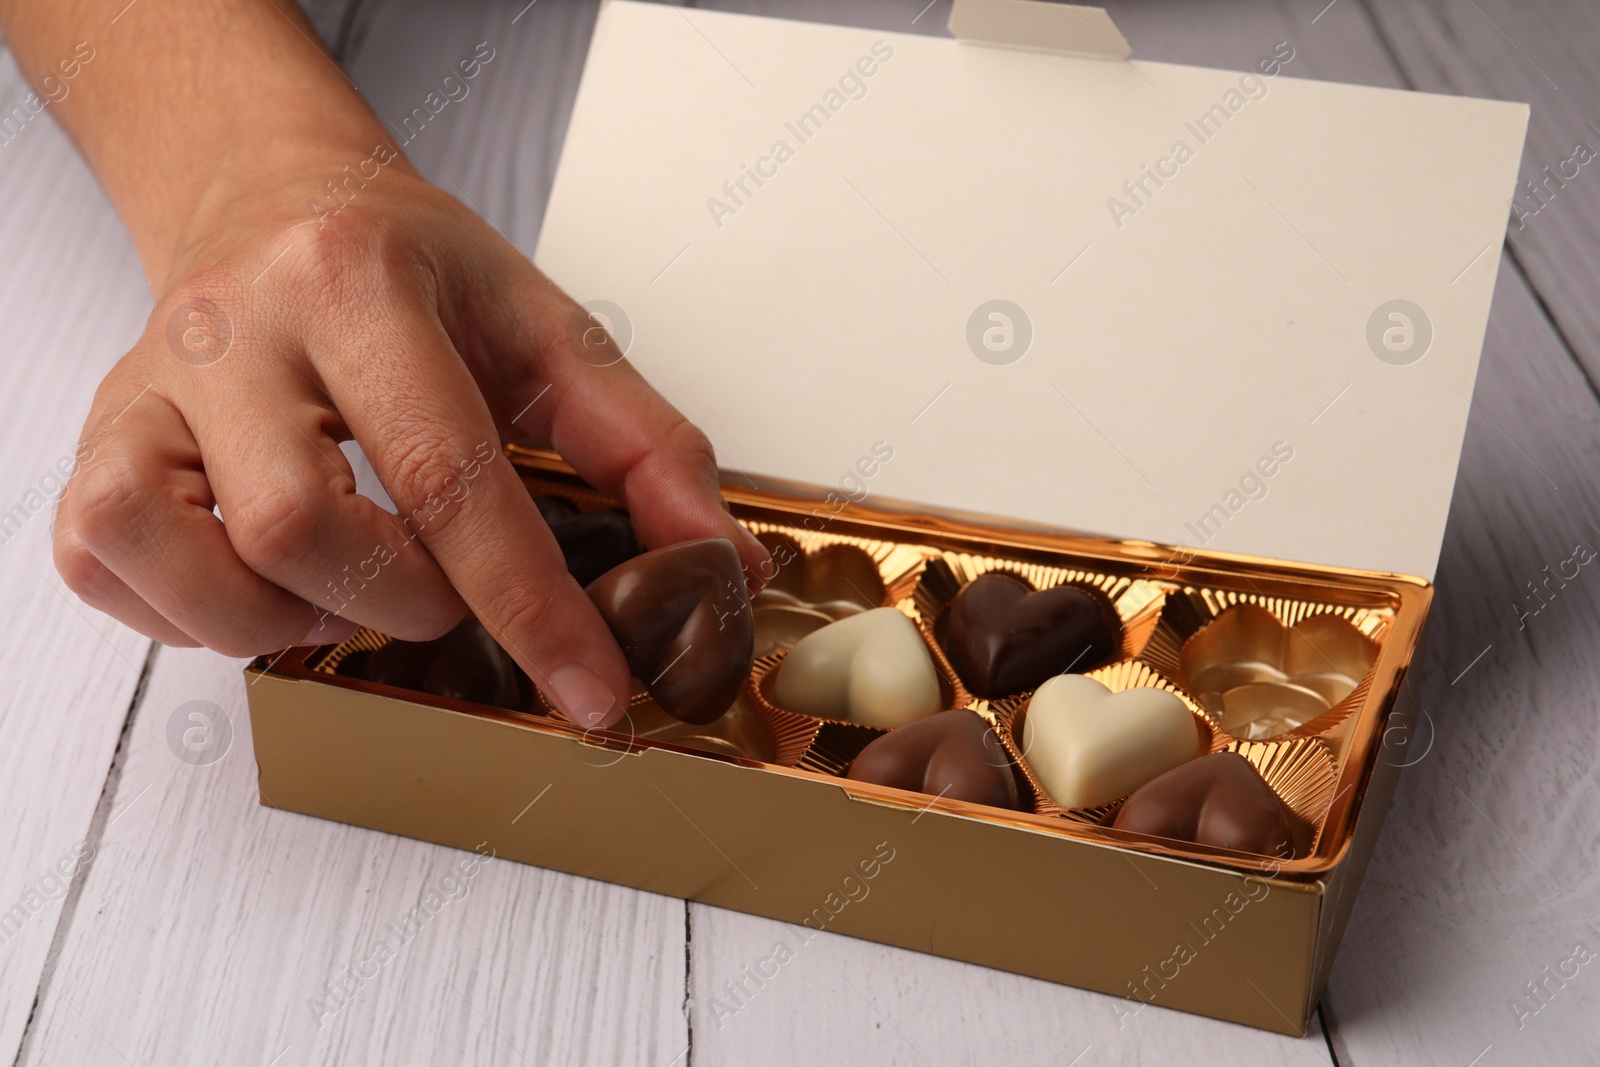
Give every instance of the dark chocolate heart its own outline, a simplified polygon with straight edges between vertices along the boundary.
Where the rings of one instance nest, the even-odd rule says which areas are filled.
[[[581,512],[570,502],[561,497],[540,497],[535,502],[563,553],[569,572],[580,585],[586,586],[602,575],[639,554],[642,549],[626,511],[611,509]]]
[[[1018,790],[1009,758],[988,722],[970,709],[958,708],[944,711],[894,730],[874,740],[855,758],[848,771],[847,778],[1012,810],[1018,807]]]
[[[683,721],[700,724],[714,721],[733,704],[753,662],[754,630],[742,564],[731,541],[713,538],[681,543],[642,554],[614,568],[588,586],[587,592],[624,651],[630,668],[662,709]]]
[[[421,643],[394,639],[369,655],[364,663],[364,676],[372,681],[404,689],[423,691],[423,681],[441,638]]]
[[[435,654],[424,678],[423,687],[429,692],[463,701],[514,710],[525,710],[529,705],[519,684],[520,669],[477,619],[469,617],[438,642]]]
[[[1120,646],[1122,627],[1113,608],[1104,598],[1069,584],[1035,592],[1021,579],[1005,572],[990,572],[969,582],[954,597],[939,623],[939,638],[958,676],[975,696],[993,699],[1034,689],[1050,677],[1066,671],[1085,672],[1103,664]]]
[[[534,502],[546,524],[553,527],[580,514],[580,509],[566,498],[554,496],[535,497]]]
[[[1143,785],[1125,800],[1112,823],[1115,828],[1250,853],[1290,859],[1294,852],[1288,809],[1247,760],[1233,752],[1218,752],[1178,766]]]
[[[342,661],[339,673],[352,673],[359,664],[360,675],[379,683],[438,695],[458,700],[523,712],[531,708],[532,689],[524,674],[475,617],[468,617],[443,637],[427,642],[392,641],[364,657],[351,656],[357,662],[348,669]]]

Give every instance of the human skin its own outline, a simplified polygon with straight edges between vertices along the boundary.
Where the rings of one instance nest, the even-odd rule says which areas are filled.
[[[99,384],[81,436],[81,457],[54,522],[54,558],[65,582],[87,602],[161,642],[248,657],[303,642],[336,642],[362,624],[410,641],[441,636],[470,610],[569,716],[584,725],[608,725],[622,716],[630,684],[624,658],[593,605],[567,573],[558,547],[497,443],[513,429],[556,448],[587,481],[623,500],[648,548],[706,536],[732,539],[753,585],[770,564],[766,550],[726,512],[708,440],[623,361],[610,363],[610,341],[566,294],[466,206],[420,178],[290,0],[0,0],[0,30],[33,84],[60,77],[80,41],[94,50],[50,109],[92,165],[131,233],[156,303],[142,337]],[[357,440],[400,512],[396,517],[359,494],[339,442]],[[332,201],[326,184],[371,174]],[[311,202],[345,206],[315,213]]]

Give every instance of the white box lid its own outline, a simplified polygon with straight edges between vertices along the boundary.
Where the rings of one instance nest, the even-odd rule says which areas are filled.
[[[1275,77],[1121,59],[1117,34],[1093,30],[1109,54],[1091,57],[612,0],[600,14],[536,255],[539,265],[614,328],[632,363],[712,438],[729,479],[870,492],[869,501],[1302,561],[1431,576],[1437,563],[1527,119],[1526,105],[1298,80],[1284,45]],[[959,1],[952,26],[981,26],[985,38],[1077,12],[1012,0]],[[894,453],[867,478],[851,473],[875,448]]]

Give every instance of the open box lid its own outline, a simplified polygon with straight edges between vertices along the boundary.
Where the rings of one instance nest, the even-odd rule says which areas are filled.
[[[610,327],[636,367],[713,439],[726,477],[933,510],[1314,563],[1432,576],[1437,563],[1527,119],[1527,106],[1293,79],[1293,44],[1268,45],[1252,74],[1135,61],[1103,12],[1015,0],[958,0],[950,21],[959,41],[611,0],[599,18],[537,252],[536,262]]]

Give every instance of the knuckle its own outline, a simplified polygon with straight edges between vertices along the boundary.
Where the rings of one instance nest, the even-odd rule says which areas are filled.
[[[466,616],[465,606],[458,601],[453,605],[427,609],[427,614],[414,618],[409,617],[394,624],[386,630],[391,636],[408,641],[430,641],[444,636],[456,627]]]
[[[336,214],[322,216],[317,223],[299,223],[273,247],[284,249],[284,281],[293,291],[295,299],[312,310],[332,314],[370,306],[375,296],[397,286],[404,287],[425,274],[418,269],[414,243],[393,219],[353,202]]]
[[[131,459],[124,455],[110,455],[77,471],[66,498],[69,520],[80,541],[90,549],[108,546],[127,536],[152,503],[153,494]]]
[[[258,574],[276,574],[305,561],[317,543],[320,511],[310,489],[290,483],[251,497],[231,516],[224,516],[224,526],[240,558]]]
[[[698,462],[714,468],[716,460],[714,447],[709,438],[700,428],[686,418],[679,415],[679,420],[669,431],[667,439],[671,446],[692,462]]]
[[[457,506],[467,494],[467,484],[452,458],[451,443],[446,437],[426,427],[418,427],[396,437],[388,450],[386,487],[401,510],[402,517],[413,533],[427,538],[439,534],[460,510]]]
[[[293,290],[297,300],[313,309],[322,311],[345,308],[356,301],[365,285],[369,238],[355,220],[344,220],[317,228],[306,227],[291,238],[285,281]]]
[[[246,618],[211,619],[194,635],[208,648],[230,658],[246,658],[273,653],[294,645],[311,627],[314,621],[313,612],[279,608],[263,610]]]
[[[58,535],[53,552],[55,565],[65,584],[85,603],[93,607],[101,608],[110,603],[118,581],[111,571],[87,548],[75,537]]]
[[[205,646],[225,657],[243,659],[274,652],[293,645],[300,635],[284,636],[281,627],[259,627],[249,633],[218,632],[205,635],[204,642]]]
[[[518,639],[523,635],[546,635],[563,632],[566,628],[562,624],[564,600],[558,582],[546,580],[534,583],[522,582],[499,597],[491,618],[496,620],[497,627],[513,645],[521,643]]]

